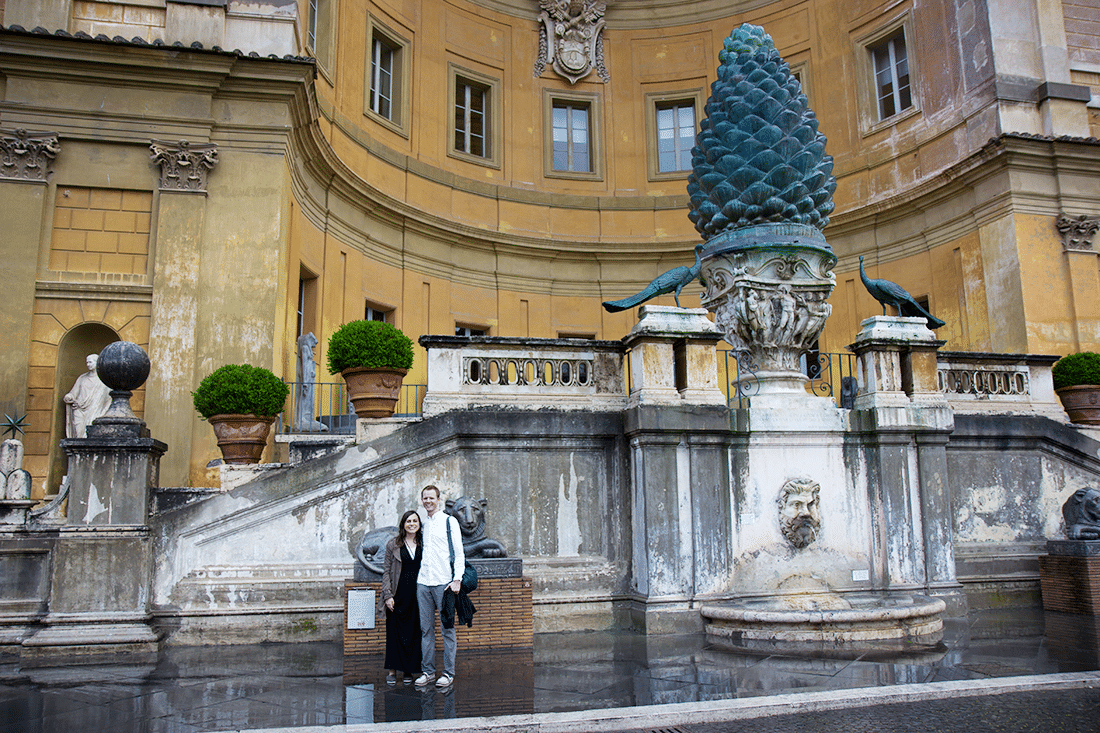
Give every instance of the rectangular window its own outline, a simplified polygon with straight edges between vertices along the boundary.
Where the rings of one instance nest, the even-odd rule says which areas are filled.
[[[394,50],[376,35],[373,42],[371,68],[370,109],[385,119],[392,120],[393,116],[392,104],[393,100]]]
[[[392,323],[392,310],[386,310],[367,304],[365,307],[365,314],[364,319],[368,321],[377,321],[381,322]]]
[[[456,324],[455,331],[455,336],[464,336],[468,337],[477,336],[483,336],[487,335],[487,329],[474,327],[464,326]]]
[[[553,142],[553,170],[560,171],[588,173],[592,172],[589,118],[589,105],[572,102],[556,102],[553,106],[552,120],[553,124],[552,138]]]
[[[909,72],[904,32],[903,30],[873,46],[869,50],[873,58],[876,97],[878,102],[879,119],[884,120],[912,107]]]
[[[470,80],[459,77],[455,82],[454,137],[454,147],[456,151],[483,158],[489,157],[487,133],[487,106],[488,88]]]
[[[332,70],[334,63],[334,35],[336,4],[337,0],[309,0],[309,13],[307,29],[307,44],[322,71],[327,73]]]
[[[660,104],[656,105],[658,172],[662,173],[691,170],[691,152],[695,138],[695,109],[693,101]]]

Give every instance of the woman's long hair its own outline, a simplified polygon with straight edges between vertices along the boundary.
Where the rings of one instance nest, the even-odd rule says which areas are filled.
[[[398,545],[404,542],[406,537],[405,523],[410,516],[415,515],[419,516],[415,510],[408,510],[402,516],[398,528],[398,533],[396,538]],[[422,546],[423,542],[423,524],[421,519],[420,529],[416,532],[415,539],[416,545]]]

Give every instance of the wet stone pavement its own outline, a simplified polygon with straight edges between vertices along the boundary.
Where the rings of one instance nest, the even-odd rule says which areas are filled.
[[[22,668],[17,656],[0,656],[0,733],[51,733],[56,732],[169,733],[350,724],[592,710],[959,680],[981,679],[1100,670],[1100,643],[1096,618],[1046,613],[1035,607],[972,612],[968,618],[947,620],[942,643],[908,646],[902,650],[800,656],[775,650],[750,653],[720,647],[699,636],[648,637],[623,631],[536,635],[534,648],[487,653],[459,652],[456,682],[448,691],[385,684],[380,656],[344,659],[339,643],[167,648],[149,664],[107,664]],[[764,721],[686,725],[674,729],[685,733],[797,731],[1100,730],[1100,725],[1081,728],[1082,720],[1097,721],[1098,691],[1088,689],[1038,693],[1034,700],[1023,693],[982,698],[961,707],[958,699],[893,705],[801,715],[784,723],[783,714]],[[966,709],[990,723],[954,729],[946,724]],[[1058,727],[1056,708],[1076,714],[1073,727]],[[1028,712],[1043,724],[1031,727],[1011,727],[1025,722],[1021,715]],[[991,724],[998,715],[1005,717],[1001,728]]]

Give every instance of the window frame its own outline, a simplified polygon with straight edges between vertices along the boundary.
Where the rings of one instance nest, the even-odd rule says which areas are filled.
[[[367,42],[365,63],[363,112],[365,116],[405,138],[409,138],[411,71],[412,55],[410,41],[373,17],[368,15],[366,36]],[[390,86],[390,118],[373,109],[373,86],[375,71],[375,43],[380,43],[390,49],[392,62]]]
[[[543,175],[547,178],[596,181],[602,181],[604,176],[603,167],[602,114],[599,94],[571,90],[545,89],[543,100]],[[592,170],[588,172],[554,170],[553,129],[553,111],[558,102],[574,106],[586,106],[588,110],[589,150],[590,161]]]
[[[380,321],[394,326],[395,320],[395,308],[384,306],[375,301],[365,300],[364,307],[364,320],[371,321],[378,321],[378,318],[373,318],[371,314],[377,314],[383,316]]]
[[[653,181],[686,180],[691,173],[690,160],[688,169],[673,171],[660,171],[657,118],[658,107],[672,104],[690,102],[694,108],[694,127],[697,134],[706,97],[705,88],[701,87],[671,91],[649,92],[644,95],[646,118],[646,151],[648,180]]]
[[[500,169],[501,165],[501,144],[500,131],[502,127],[501,104],[501,84],[499,79],[453,63],[448,63],[447,155],[460,160],[482,166]],[[487,97],[484,107],[484,141],[487,148],[486,155],[481,156],[458,149],[455,145],[455,135],[454,114],[456,107],[456,96],[460,78],[467,85],[482,87]]]
[[[907,11],[878,28],[855,39],[854,44],[858,82],[860,128],[864,137],[897,124],[921,112],[919,85],[920,75],[917,56],[914,52],[916,45],[911,14]],[[909,79],[909,90],[911,106],[885,118],[880,118],[880,111],[873,50],[899,34],[904,38]]]
[[[308,0],[308,11],[309,15],[305,30],[305,46],[317,62],[317,68],[328,83],[333,84],[332,76],[335,66],[336,22],[338,15],[338,0]],[[318,43],[318,37],[322,37],[323,45]]]

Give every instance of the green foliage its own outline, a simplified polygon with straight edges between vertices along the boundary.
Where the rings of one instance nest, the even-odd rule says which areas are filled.
[[[1084,385],[1100,385],[1100,354],[1093,352],[1081,352],[1063,357],[1052,367],[1054,389],[1059,389],[1064,387]]]
[[[277,415],[283,408],[289,393],[289,387],[269,370],[248,365],[225,365],[216,370],[202,380],[197,390],[192,393],[195,409],[205,418],[220,414],[252,414],[268,417]]]
[[[327,356],[329,373],[336,374],[350,368],[374,368],[409,369],[413,361],[412,341],[393,325],[378,321],[357,320],[347,323],[340,327],[329,340]]]

